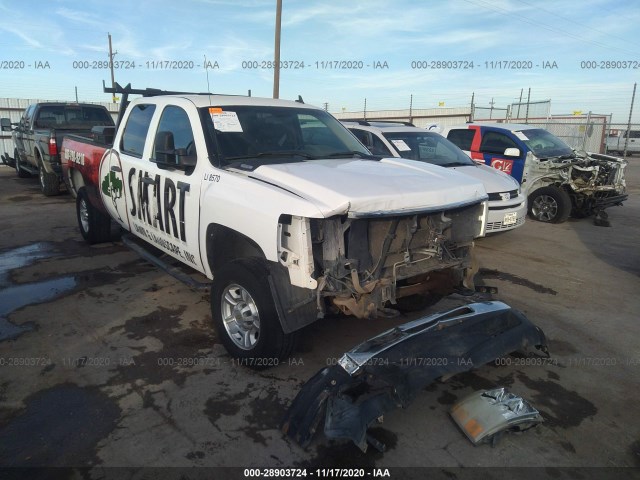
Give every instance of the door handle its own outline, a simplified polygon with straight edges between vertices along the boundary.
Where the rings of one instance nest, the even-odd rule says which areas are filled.
[[[110,167],[110,170],[113,172],[121,172],[121,168],[118,166],[114,165]]]

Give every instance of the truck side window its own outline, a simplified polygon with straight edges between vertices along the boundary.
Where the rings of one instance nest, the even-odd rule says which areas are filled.
[[[459,148],[466,151],[471,151],[472,142],[475,134],[475,130],[467,129],[452,129],[447,135],[447,139],[453,143]]]
[[[362,144],[368,148],[372,147],[371,133],[363,130],[352,128],[350,129],[349,129],[358,139]]]
[[[374,155],[389,157],[394,157],[393,153],[389,149],[383,142],[383,141],[378,138],[377,135],[372,135],[373,143],[371,149],[371,153]]]
[[[123,133],[120,147],[122,152],[136,157],[141,158],[143,153],[145,142],[150,125],[151,119],[155,110],[155,105],[136,105],[132,110],[129,116]]]
[[[506,135],[502,133],[489,131],[484,134],[481,143],[480,150],[482,153],[503,154],[506,148],[518,148],[518,145],[510,138]]]
[[[32,115],[35,109],[35,104],[33,104],[28,107],[22,119],[21,120],[21,127],[26,127],[27,125],[31,128],[31,123],[30,125]]]
[[[193,133],[187,113],[182,108],[175,106],[167,106],[162,113],[154,141],[154,148],[151,158],[160,163],[178,164],[178,156],[196,158],[196,152]]]

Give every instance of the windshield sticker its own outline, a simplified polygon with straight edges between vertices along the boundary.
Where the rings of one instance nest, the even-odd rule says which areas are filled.
[[[527,141],[530,139],[521,131],[514,131],[514,135],[518,138],[523,141]]]
[[[399,140],[391,140],[391,141],[396,148],[400,151],[411,151],[411,148],[401,139],[397,139]]]
[[[435,157],[436,149],[435,147],[425,144],[419,144],[419,157],[424,159],[431,158]]]
[[[228,111],[223,111],[219,108],[209,108],[209,112],[211,116],[215,129],[221,132],[243,132],[243,130],[237,115],[236,112]]]

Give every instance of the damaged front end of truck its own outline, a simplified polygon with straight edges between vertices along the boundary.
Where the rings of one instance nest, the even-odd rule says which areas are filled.
[[[317,287],[300,299],[290,292],[278,295],[280,302],[284,302],[283,314],[291,316],[300,315],[303,310],[312,311],[317,318],[329,313],[342,313],[360,318],[395,315],[397,311],[388,308],[408,298],[421,299],[421,304],[434,303],[444,296],[456,292],[474,290],[473,277],[476,272],[473,260],[473,240],[482,234],[486,215],[486,203],[475,201],[470,204],[457,206],[446,209],[413,213],[374,215],[340,215],[319,219],[284,216],[280,219],[279,261],[290,273],[280,281],[280,288],[286,288],[286,284],[304,286],[305,279],[314,278]]]
[[[364,452],[370,444],[382,451],[385,446],[369,434],[367,429],[391,409],[407,407],[424,388],[438,378],[467,371],[514,352],[526,355],[548,356],[546,340],[543,332],[519,312],[500,302],[472,303],[449,311],[424,317],[394,328],[366,341],[344,354],[336,365],[322,369],[304,385],[294,400],[281,426],[283,432],[303,447],[308,446],[319,429],[323,429],[328,438],[351,440]]]
[[[622,204],[627,198],[624,171],[628,162],[623,159],[606,155],[582,152],[576,152],[568,158],[556,157],[542,160],[536,159],[532,161],[527,160],[527,165],[524,176],[530,184],[547,185],[553,184],[564,188],[571,198],[572,206],[571,212],[574,217],[586,217],[594,214],[604,216],[604,210],[609,207]]]

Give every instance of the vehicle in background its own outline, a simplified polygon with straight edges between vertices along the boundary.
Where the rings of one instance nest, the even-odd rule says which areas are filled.
[[[624,171],[627,162],[619,158],[600,154],[575,151],[561,140],[545,130],[531,125],[492,123],[471,123],[460,126],[446,127],[442,134],[481,164],[486,164],[511,175],[520,182],[523,192],[527,195],[529,212],[532,218],[542,222],[559,223],[566,221],[569,215],[579,218],[594,215],[597,224],[607,224],[605,209],[614,205],[621,205],[627,198]]]
[[[463,175],[423,163],[373,157],[344,126],[324,110],[301,102],[239,96],[161,92],[153,89],[137,90],[117,85],[104,91],[122,95],[121,112],[115,128],[104,127],[92,140],[75,135],[65,137],[62,145],[63,167],[71,189],[77,191],[76,206],[80,232],[89,243],[109,241],[111,220],[132,234],[122,238],[146,258],[178,277],[176,265],[196,270],[211,280],[211,311],[218,338],[232,356],[245,359],[247,367],[265,368],[291,353],[299,330],[329,313],[343,313],[365,319],[398,313],[388,308],[407,299],[410,304],[430,304],[453,292],[472,293],[475,264],[472,260],[474,240],[484,229],[487,196],[482,184]],[[128,94],[144,95],[129,103]]]
[[[44,195],[50,196],[60,194],[60,186],[63,181],[59,149],[63,136],[70,133],[83,134],[90,134],[92,128],[96,126],[114,126],[113,120],[107,109],[103,106],[91,104],[46,102],[32,104],[26,109],[17,124],[12,124],[8,118],[0,119],[2,131],[13,131],[14,150],[12,158],[6,152],[3,157],[4,163],[15,167],[18,176],[24,178],[36,173],[39,177],[41,188]]]
[[[616,130],[612,129],[609,133],[609,135],[606,139],[606,144],[605,144],[607,153],[614,154],[623,155],[626,146],[626,151],[629,156],[635,153],[640,153],[640,130]],[[627,142],[627,132],[629,137]]]
[[[424,162],[457,171],[482,182],[488,195],[488,214],[485,233],[489,233],[510,230],[524,224],[527,210],[526,197],[521,193],[520,184],[508,175],[486,166],[477,164],[456,146],[435,131],[428,131],[406,122],[342,121],[342,123],[375,155],[386,157],[397,157]],[[435,130],[437,126],[431,126]]]

